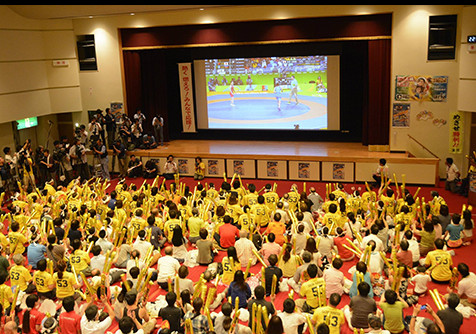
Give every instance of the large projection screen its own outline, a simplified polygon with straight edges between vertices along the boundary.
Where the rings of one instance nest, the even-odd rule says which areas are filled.
[[[244,130],[340,130],[339,84],[340,72],[339,55],[314,55],[310,56],[210,59],[195,60],[193,64],[196,106],[197,129]]]

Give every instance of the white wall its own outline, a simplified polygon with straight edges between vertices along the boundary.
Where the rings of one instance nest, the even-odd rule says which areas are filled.
[[[40,116],[40,128],[37,132],[40,144],[45,141],[43,121],[55,119],[57,113],[76,112],[82,113],[82,107],[79,88],[79,72],[76,51],[76,38],[73,31],[71,20],[44,21],[26,19],[17,15],[5,6],[0,6],[0,74],[0,146],[14,146],[12,126],[12,121],[34,116]],[[70,65],[57,67],[52,65],[54,60],[64,60]],[[56,126],[52,133],[57,133]]]

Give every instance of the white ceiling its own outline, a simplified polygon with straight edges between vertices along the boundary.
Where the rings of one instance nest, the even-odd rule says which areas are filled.
[[[91,16],[102,16],[121,15],[133,13],[145,13],[165,11],[193,9],[213,7],[223,7],[227,5],[7,5],[8,7],[19,15],[31,19],[68,19],[88,17]]]

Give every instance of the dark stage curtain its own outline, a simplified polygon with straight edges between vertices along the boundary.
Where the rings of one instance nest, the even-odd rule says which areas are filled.
[[[166,71],[163,51],[158,50],[156,51],[143,52],[137,51],[124,51],[124,66],[126,75],[127,99],[127,108],[129,117],[132,117],[136,110],[141,109],[142,113],[146,116],[146,120],[143,126],[145,133],[153,134],[152,123],[152,119],[156,116],[160,114],[163,118],[166,125],[168,121],[167,104],[167,84],[165,79],[166,75]],[[168,127],[164,126],[164,139],[168,141]]]
[[[391,40],[373,40],[368,42],[368,99],[366,102],[367,108],[364,103],[363,114],[362,144],[366,145],[385,145],[389,144],[389,136],[390,114],[389,110],[390,98],[390,73],[391,51]]]

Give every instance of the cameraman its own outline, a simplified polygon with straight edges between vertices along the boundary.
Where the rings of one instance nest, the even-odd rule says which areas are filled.
[[[70,158],[68,152],[61,141],[57,140],[54,142],[53,159],[54,163],[56,167],[57,176],[59,183],[68,184],[72,177],[71,172],[72,170],[70,162]]]
[[[120,139],[116,139],[112,148],[114,155],[113,154],[112,168],[114,172],[115,159],[117,155],[117,157],[119,166],[119,178],[123,178],[127,176],[126,163],[126,149],[124,145],[121,141]]]
[[[73,145],[71,147],[69,153],[73,169],[76,173],[76,176],[80,176],[82,181],[90,179],[90,173],[86,155],[86,148],[81,143],[81,138],[76,138]]]
[[[110,177],[108,165],[108,154],[106,146],[102,141],[99,135],[95,139],[95,143],[92,147],[92,151],[93,151],[96,158],[99,159],[101,167],[101,171],[102,177],[106,180],[110,181]]]

